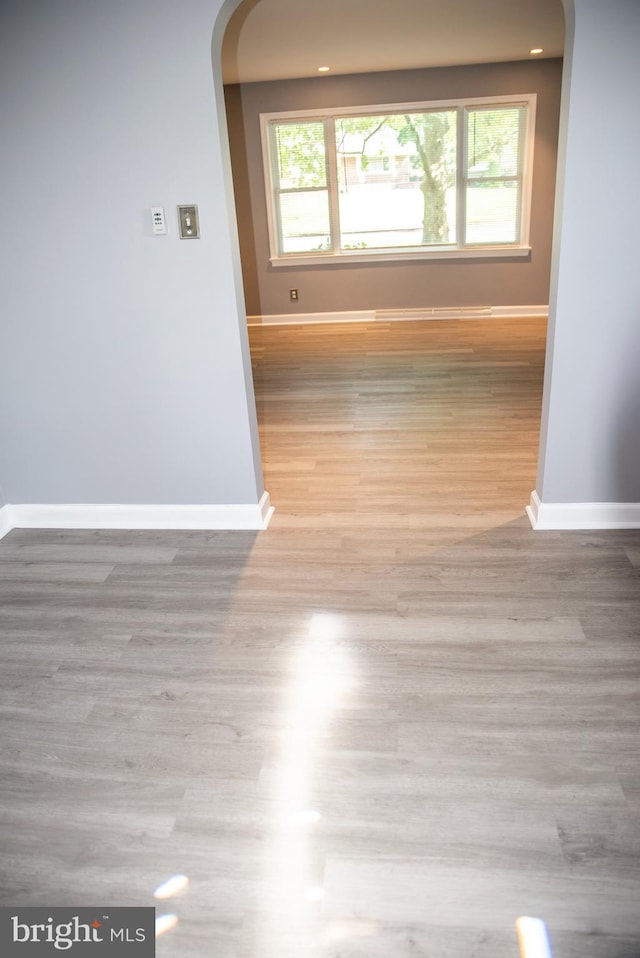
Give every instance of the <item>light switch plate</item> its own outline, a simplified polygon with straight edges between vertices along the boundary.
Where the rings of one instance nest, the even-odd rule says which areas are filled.
[[[177,206],[178,214],[180,239],[192,239],[199,238],[199,233],[198,210],[196,205],[190,205],[186,206]]]

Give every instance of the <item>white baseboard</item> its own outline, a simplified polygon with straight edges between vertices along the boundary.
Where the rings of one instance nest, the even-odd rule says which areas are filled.
[[[248,326],[273,325],[333,323],[406,321],[417,320],[425,320],[495,318],[529,318],[546,317],[548,313],[548,305],[522,305],[518,306],[429,307],[418,307],[411,309],[396,309],[302,313],[252,315],[247,317]]]
[[[640,529],[640,503],[546,503],[541,501],[535,489],[531,495],[530,504],[525,508],[533,529],[537,531],[563,530]]]
[[[492,306],[492,316],[496,318],[547,318],[549,309],[548,305],[522,305],[520,306]]]
[[[304,324],[359,322],[373,322],[375,318],[375,310],[364,310],[360,311],[326,312],[259,315],[247,316],[248,326],[271,325]]]
[[[96,529],[185,530],[263,530],[267,528],[274,511],[270,503],[269,494],[265,491],[257,504],[203,505],[135,505],[100,504],[22,504],[6,506],[0,511],[0,536],[14,528]]]
[[[6,505],[0,508],[0,540],[13,528],[11,521],[10,514],[10,506]]]

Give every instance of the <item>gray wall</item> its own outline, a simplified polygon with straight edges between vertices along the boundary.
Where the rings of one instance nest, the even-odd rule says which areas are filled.
[[[209,43],[220,0],[5,0],[0,7],[0,134],[2,138],[2,316],[0,369],[0,482],[8,502],[255,503],[263,484],[256,458],[255,428],[234,240],[230,232],[224,144],[215,115]],[[640,7],[636,0],[577,0],[575,48],[569,62],[571,109],[565,118],[566,168],[557,221],[559,229],[538,490],[544,501],[640,501],[638,382],[640,282],[636,250],[639,189],[640,122],[638,118]],[[175,236],[173,208],[178,201],[200,203],[203,240],[182,244]],[[172,233],[166,238],[151,237],[146,209],[152,204],[166,205]],[[601,176],[598,161],[614,171]]]
[[[511,63],[245,84],[225,88],[247,310],[249,314],[265,314],[347,310],[472,305],[535,305],[548,303],[554,192],[562,63],[558,59]],[[347,264],[274,268],[270,266],[259,122],[259,113],[279,111],[525,93],[538,93],[531,232],[532,255],[529,260],[458,260],[377,264]],[[299,304],[290,303],[288,291],[291,286],[299,288]]]
[[[638,110],[640,67],[637,45],[640,38],[640,3],[636,0],[575,0],[575,39],[566,56],[566,93],[563,104],[560,170],[564,173],[559,184],[542,432],[537,490],[543,502],[640,502],[640,270],[638,264],[640,117]],[[572,16],[573,2],[565,0],[568,23]]]
[[[3,215],[0,261],[3,277],[0,370],[0,478],[7,500],[16,503],[256,503],[262,489],[241,287],[234,277],[237,250],[230,238],[228,190],[225,181],[225,136],[217,126],[211,51],[212,30],[223,0],[3,0],[0,9],[0,134],[3,146],[0,207]],[[202,240],[182,243],[177,237],[175,205],[199,203]],[[152,236],[149,206],[164,205],[171,235]]]

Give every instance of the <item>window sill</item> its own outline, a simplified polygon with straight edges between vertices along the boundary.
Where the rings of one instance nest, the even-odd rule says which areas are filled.
[[[438,248],[426,250],[418,250],[410,249],[386,252],[356,251],[333,253],[301,253],[269,258],[272,267],[284,267],[314,265],[329,265],[362,263],[401,262],[428,260],[524,258],[530,256],[531,246],[486,246],[461,249],[457,248]]]

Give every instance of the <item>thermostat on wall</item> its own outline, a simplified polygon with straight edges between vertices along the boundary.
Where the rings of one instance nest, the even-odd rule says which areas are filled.
[[[164,209],[163,207],[151,207],[152,219],[152,227],[154,235],[163,235],[167,233]]]

